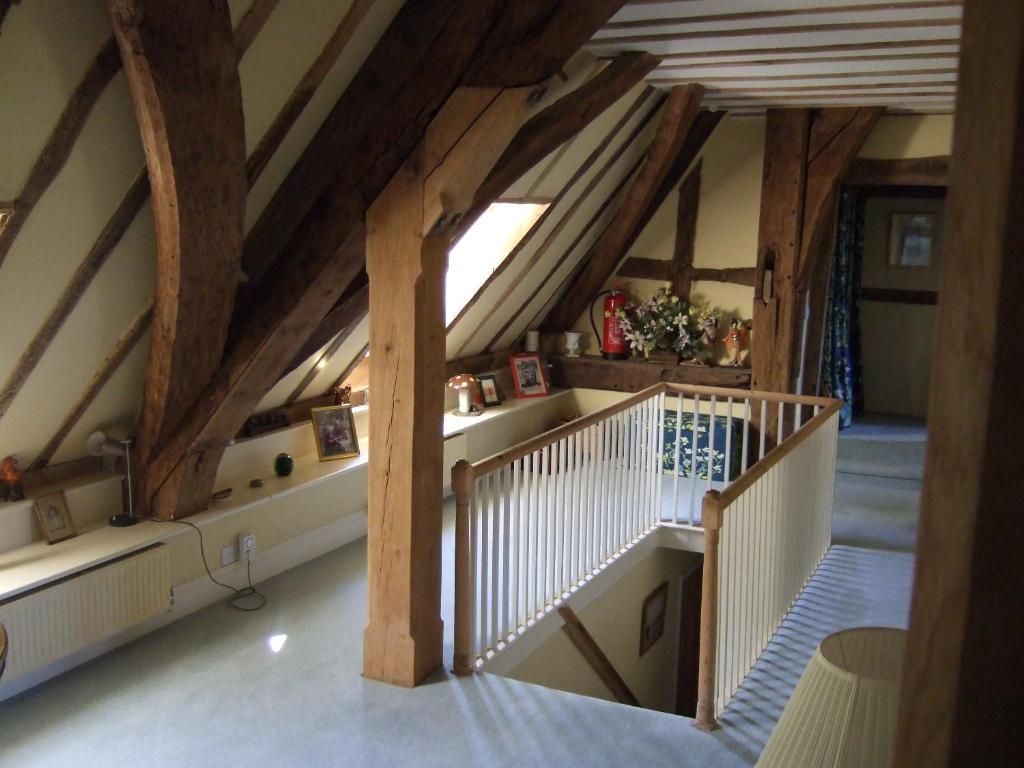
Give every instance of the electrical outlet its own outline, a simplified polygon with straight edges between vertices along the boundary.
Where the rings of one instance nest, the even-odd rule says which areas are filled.
[[[223,567],[229,565],[237,560],[237,548],[235,543],[226,546],[222,549],[221,556],[221,566]]]
[[[256,550],[256,537],[254,533],[249,533],[240,535],[238,541],[238,549],[239,559],[246,560],[251,560]]]

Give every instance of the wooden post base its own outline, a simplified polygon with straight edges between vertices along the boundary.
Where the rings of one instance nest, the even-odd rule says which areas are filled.
[[[422,639],[418,640],[401,627],[372,625],[364,631],[364,656],[363,673],[364,677],[394,685],[411,688],[420,683],[443,664],[443,622],[439,618],[435,625],[427,628]],[[379,649],[387,652],[369,653],[369,649]]]

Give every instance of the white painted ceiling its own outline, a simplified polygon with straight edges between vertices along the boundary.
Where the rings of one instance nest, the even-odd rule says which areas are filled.
[[[594,37],[587,47],[597,56],[608,57],[627,50],[647,51],[663,59],[647,80],[661,88],[697,81],[706,87],[705,106],[727,109],[735,113],[757,113],[769,107],[880,105],[894,112],[952,112],[954,108],[962,0],[635,0],[626,4]]]

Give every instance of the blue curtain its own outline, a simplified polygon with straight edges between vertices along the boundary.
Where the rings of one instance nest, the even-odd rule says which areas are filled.
[[[863,395],[859,307],[860,279],[865,208],[865,196],[856,189],[844,188],[841,192],[835,250],[829,281],[826,307],[822,370],[823,394],[845,401],[840,416],[840,428],[851,426],[853,416],[863,410]]]

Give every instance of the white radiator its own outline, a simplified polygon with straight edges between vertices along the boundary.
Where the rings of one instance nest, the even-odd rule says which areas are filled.
[[[158,545],[151,548],[69,578],[0,604],[0,622],[5,626],[9,636],[9,651],[4,683],[112,636],[171,608],[169,558],[165,545]]]

